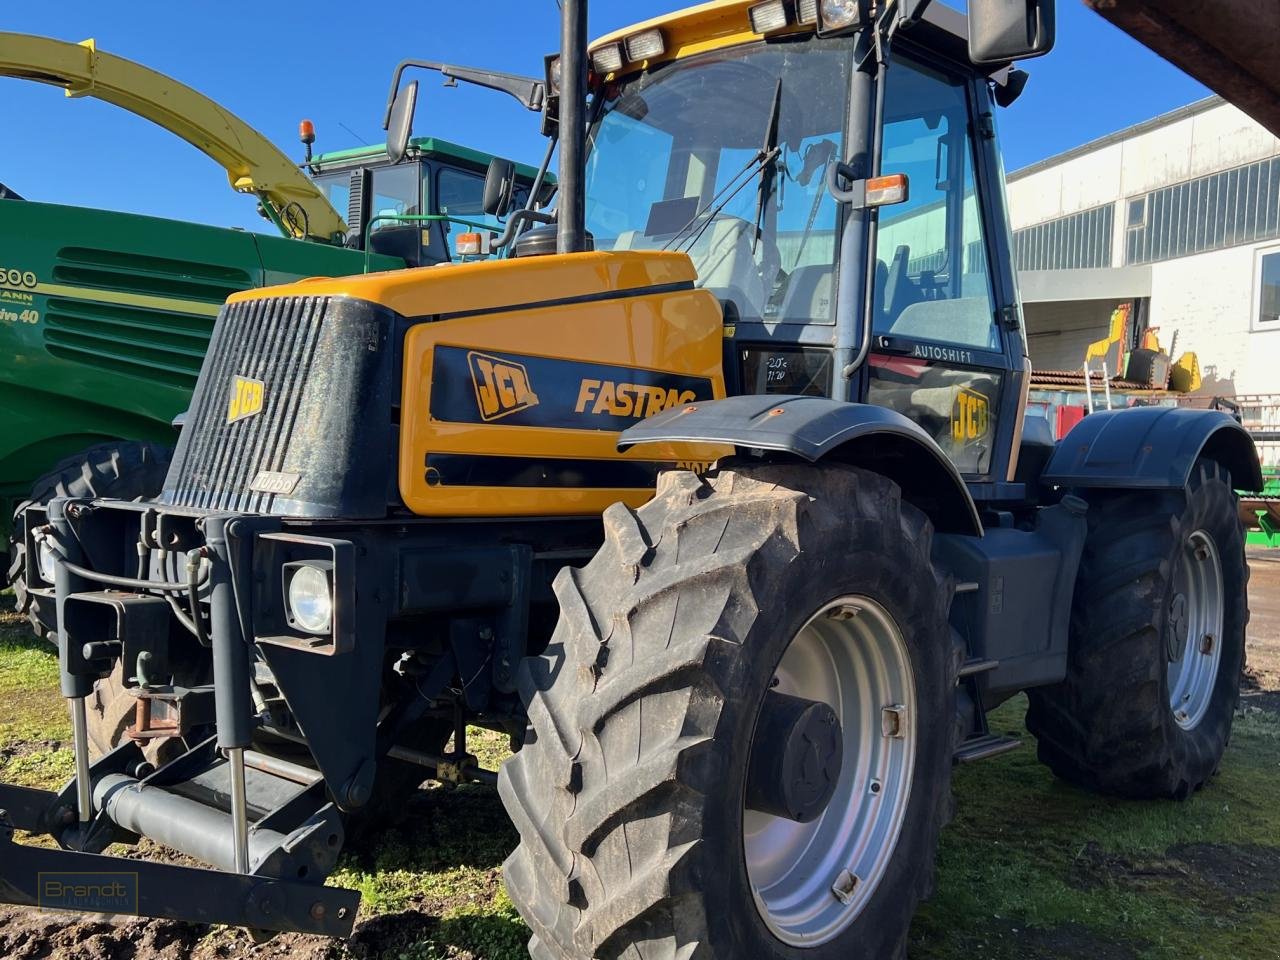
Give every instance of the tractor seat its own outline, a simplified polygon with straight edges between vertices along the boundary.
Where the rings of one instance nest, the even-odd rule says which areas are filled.
[[[786,293],[778,317],[794,322],[801,321],[829,322],[832,317],[832,306],[834,298],[834,269],[831,265],[815,264],[798,267],[788,277]]]
[[[958,344],[981,349],[992,348],[994,335],[991,307],[987,296],[915,302],[908,305],[890,323],[887,332],[893,335]]]
[[[713,293],[722,301],[732,301],[742,317],[759,318],[768,299],[768,294],[752,253],[753,226],[742,219],[722,215],[706,228],[687,252],[692,260],[698,278],[697,286]],[[647,236],[638,231],[627,231],[620,234],[612,249],[619,250],[662,249],[671,236]]]

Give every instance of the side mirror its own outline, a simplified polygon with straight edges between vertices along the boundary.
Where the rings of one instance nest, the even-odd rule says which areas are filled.
[[[968,44],[970,61],[976,64],[996,64],[1042,56],[1051,50],[1055,41],[1055,0],[970,0],[968,7]]]
[[[482,198],[482,208],[486,214],[500,219],[506,216],[510,209],[514,193],[516,178],[515,164],[510,160],[494,157],[490,162],[486,175]]]
[[[386,152],[392,163],[399,163],[406,155],[412,131],[412,123],[417,101],[418,83],[416,79],[400,89],[396,95],[388,118]]]

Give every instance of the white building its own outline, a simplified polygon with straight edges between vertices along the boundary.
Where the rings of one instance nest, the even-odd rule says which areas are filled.
[[[1204,396],[1280,395],[1280,140],[1220,98],[1210,97],[1010,174],[1008,190],[1032,362],[1037,369],[1080,369],[1087,343],[1107,336],[1109,315],[1118,303],[1132,300],[1139,324],[1157,328],[1163,346],[1174,354],[1195,351],[1204,375]]]

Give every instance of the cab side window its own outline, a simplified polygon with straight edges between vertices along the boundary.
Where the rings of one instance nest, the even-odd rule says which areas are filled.
[[[437,178],[437,206],[439,214],[466,219],[479,220],[486,218],[482,206],[484,178],[475,174],[445,167],[439,171]]]
[[[880,210],[875,283],[875,332],[879,334],[939,342],[986,350],[998,350],[1000,346],[981,215],[975,190],[974,147],[964,84],[898,58],[889,71],[881,170],[887,174],[906,173],[909,178],[909,201]]]
[[[372,189],[371,218],[386,217],[372,224],[372,230],[391,229],[404,224],[391,218],[399,216],[411,216],[421,214],[421,210],[417,164],[405,164],[375,168],[372,175]]]

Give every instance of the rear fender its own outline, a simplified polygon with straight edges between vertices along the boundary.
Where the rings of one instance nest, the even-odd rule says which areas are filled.
[[[1180,489],[1188,483],[1194,464],[1201,457],[1213,459],[1230,472],[1235,489],[1261,491],[1263,482],[1258,455],[1252,438],[1239,422],[1223,411],[1177,407],[1140,407],[1093,413],[1081,420],[1057,446],[1040,479],[1046,485],[1074,489]]]
[[[982,536],[982,525],[975,505],[959,472],[924,429],[897,412],[882,407],[815,397],[780,395],[746,395],[674,407],[638,423],[621,434],[619,449],[645,443],[682,441],[730,444],[740,451],[779,451],[812,462],[832,460],[870,469],[895,481],[901,489],[903,498],[924,512],[939,532]]]

